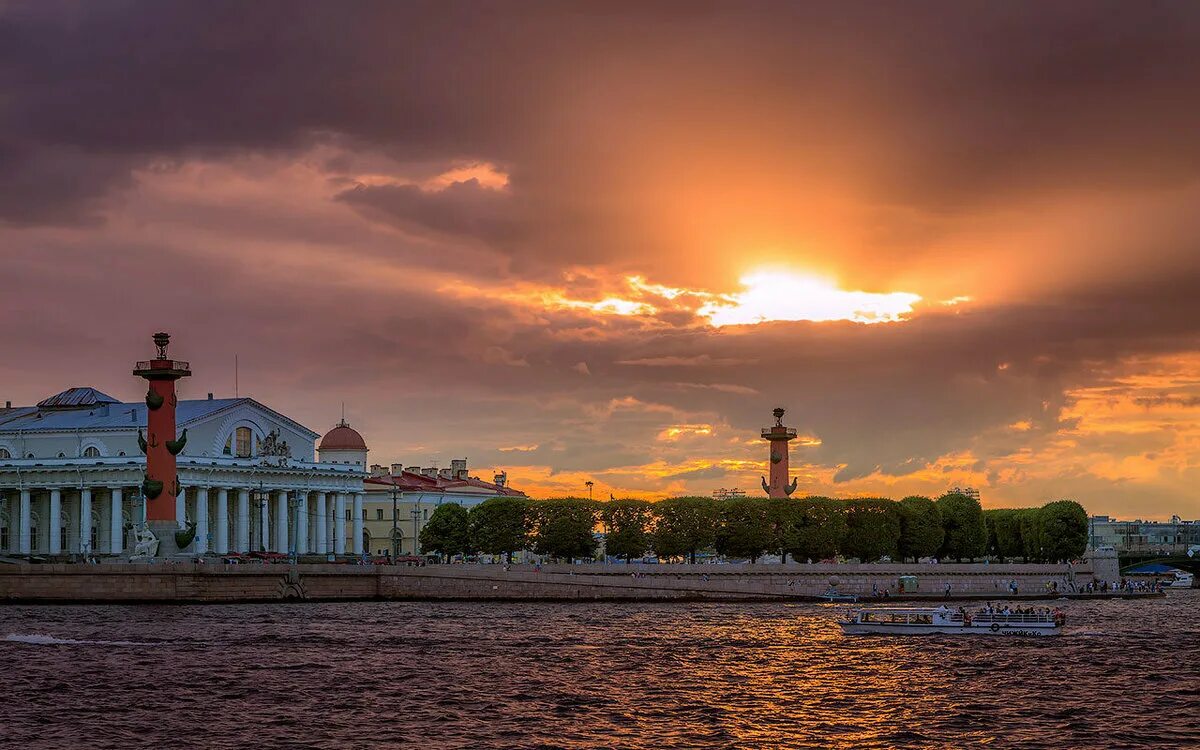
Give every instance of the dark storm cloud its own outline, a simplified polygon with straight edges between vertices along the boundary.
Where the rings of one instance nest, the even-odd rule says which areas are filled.
[[[1184,4],[937,4],[845,7],[793,4],[548,4],[137,2],[90,4],[40,2],[11,4],[0,14],[0,76],[7,98],[0,112],[0,141],[22,158],[3,160],[6,190],[0,215],[17,222],[68,220],[86,208],[86,197],[120,185],[129,168],[162,156],[294,148],[323,137],[345,137],[413,158],[479,158],[516,164],[515,188],[532,203],[642,221],[613,191],[636,188],[611,172],[642,163],[648,168],[722,170],[726,179],[838,168],[859,172],[884,202],[949,206],[1030,188],[1177,183],[1195,177],[1200,160],[1195,97],[1200,68],[1194,64],[1200,9]],[[434,223],[448,210],[438,202],[391,196],[405,218],[431,211]],[[87,154],[53,185],[43,176],[72,152]],[[580,237],[573,252],[585,252],[593,238]],[[603,239],[632,237],[609,226]],[[831,152],[833,161],[814,160],[813,149]],[[88,161],[113,157],[122,161],[100,167]]]

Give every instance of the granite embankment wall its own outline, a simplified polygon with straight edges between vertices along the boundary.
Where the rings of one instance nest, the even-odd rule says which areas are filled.
[[[1005,596],[1013,580],[1022,594],[1044,594],[1050,581],[1063,593],[1104,577],[1094,575],[1091,564],[1072,567],[1064,565],[911,565],[889,564],[853,565],[576,565],[572,566],[434,565],[420,567],[323,564],[228,565],[208,563],[188,563],[72,565],[0,565],[0,601],[173,602],[201,602],[383,600],[749,600],[810,598],[825,592],[834,581],[842,593],[870,594],[873,586],[896,593],[900,575],[917,575],[920,595],[942,597],[948,583],[954,596]]]

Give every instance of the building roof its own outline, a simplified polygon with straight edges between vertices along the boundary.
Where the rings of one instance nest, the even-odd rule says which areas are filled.
[[[42,432],[88,430],[136,430],[147,423],[147,408],[144,402],[119,402],[93,388],[73,388],[42,401],[35,407],[15,407],[9,410],[0,410],[0,432]],[[218,412],[243,404],[250,404],[270,412],[308,432],[314,437],[318,434],[250,398],[245,397],[232,399],[208,399],[182,400],[177,403],[176,424],[181,427],[208,417]],[[59,406],[43,407],[44,403],[50,402],[75,392],[86,392],[91,395],[72,396],[69,400],[93,398],[99,399],[90,405],[84,404],[67,408]]]
[[[88,387],[73,387],[45,399],[37,403],[38,409],[76,409],[105,404],[119,403],[118,400],[94,388]]]
[[[355,450],[368,451],[367,446],[361,434],[355,430],[343,419],[337,426],[325,434],[321,440],[318,449],[323,451],[328,450]]]
[[[477,494],[492,494],[496,496],[505,496],[526,497],[525,493],[511,487],[497,485],[474,477],[463,479],[446,479],[439,476],[430,476],[413,472],[404,471],[399,475],[390,475],[366,478],[363,482],[367,485],[377,485],[376,489],[382,490],[394,486],[405,492],[447,492],[479,490],[485,491]],[[370,490],[371,486],[365,488]]]

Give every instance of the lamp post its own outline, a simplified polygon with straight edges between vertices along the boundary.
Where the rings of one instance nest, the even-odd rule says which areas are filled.
[[[593,491],[594,483],[591,479],[585,482],[585,486],[587,487],[589,500],[593,500]]]
[[[394,564],[399,555],[400,535],[398,527],[398,490],[393,477],[393,482],[391,491],[393,503],[393,510],[392,517],[393,525],[391,538],[392,544],[392,561]]]
[[[289,554],[291,562],[294,564],[298,562],[298,547],[299,515],[298,511],[299,505],[298,491],[288,491],[287,496],[287,500],[289,512]]]
[[[415,556],[418,552],[419,536],[419,527],[418,527],[420,512],[418,508],[414,507],[410,512],[413,523],[413,553]],[[418,506],[420,501],[418,499]]]
[[[257,511],[254,515],[258,518],[259,532],[257,536],[259,551],[265,553],[266,549],[265,537],[267,532],[267,529],[263,521],[263,517],[265,509],[266,499],[262,481],[260,481],[254,498]],[[250,525],[251,532],[253,537],[254,520],[252,517]]]

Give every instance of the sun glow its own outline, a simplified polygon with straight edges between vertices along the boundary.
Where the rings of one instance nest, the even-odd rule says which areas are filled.
[[[826,278],[775,271],[759,271],[744,276],[739,282],[746,288],[744,292],[722,295],[699,308],[698,314],[708,318],[713,326],[753,324],[771,321],[812,321],[817,322],[842,320],[864,323],[896,322],[904,319],[921,299],[919,295],[903,292],[879,293],[843,290]]]

